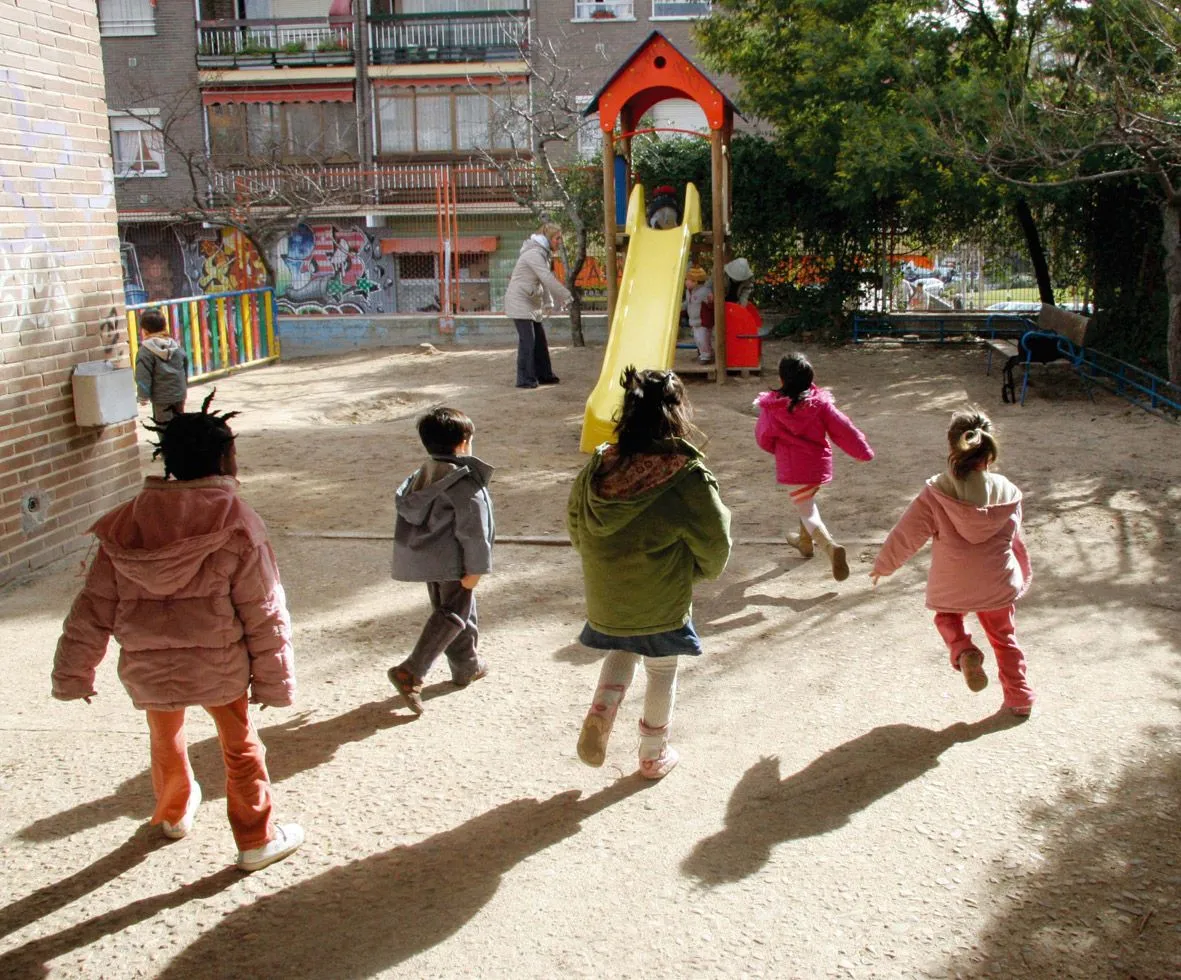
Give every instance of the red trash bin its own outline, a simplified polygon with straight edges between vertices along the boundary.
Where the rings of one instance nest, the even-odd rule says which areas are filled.
[[[761,369],[761,338],[759,334],[762,324],[761,315],[756,307],[727,302],[725,306],[726,328],[726,369]]]

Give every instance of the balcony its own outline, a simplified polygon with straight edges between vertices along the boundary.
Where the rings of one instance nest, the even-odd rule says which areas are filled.
[[[535,172],[528,166],[513,166],[507,177],[495,168],[479,163],[408,163],[395,165],[283,166],[268,168],[220,168],[211,172],[214,203],[226,206],[282,207],[293,203],[335,213],[375,206],[436,207],[438,189],[445,184],[440,171],[448,169],[458,204],[489,205],[514,205],[513,189],[522,192],[529,188]]]
[[[321,18],[298,18],[235,20],[198,20],[198,68],[205,69],[350,65],[354,63],[352,17],[325,17]]]
[[[499,10],[482,12],[400,15],[373,15],[369,19],[371,57],[374,64],[412,64],[438,62],[455,63],[520,59],[521,48],[529,42],[529,15],[527,10]]]

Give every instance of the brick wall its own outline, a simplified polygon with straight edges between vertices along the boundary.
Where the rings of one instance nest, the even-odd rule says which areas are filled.
[[[7,583],[87,545],[86,530],[98,515],[130,496],[140,481],[134,421],[97,428],[81,428],[75,423],[70,376],[78,362],[106,359],[128,364],[110,151],[95,0],[0,0],[0,584]]]

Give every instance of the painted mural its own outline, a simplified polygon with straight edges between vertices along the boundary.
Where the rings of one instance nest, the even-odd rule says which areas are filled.
[[[380,242],[362,227],[334,224],[312,224],[302,223],[282,240],[278,249],[280,261],[276,265],[276,297],[279,310],[285,313],[373,314],[394,312],[394,277],[392,271],[392,260],[381,255]]]
[[[274,262],[276,304],[279,312],[289,314],[371,314],[395,312],[395,292],[391,258],[381,256],[380,242],[362,226],[334,222],[322,224],[301,223],[279,241]],[[254,288],[266,283],[265,271],[251,243],[235,229],[190,229],[176,231],[187,295],[201,295]],[[166,278],[166,272],[158,272],[156,278]]]

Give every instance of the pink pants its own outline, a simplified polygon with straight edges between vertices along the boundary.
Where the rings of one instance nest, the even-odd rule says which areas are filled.
[[[1035,696],[1026,681],[1025,657],[1016,640],[1014,619],[1015,605],[1004,608],[977,612],[975,614],[993,649],[997,662],[999,679],[1003,690],[1005,707],[1025,707],[1034,704]],[[958,671],[960,657],[965,651],[976,648],[966,630],[963,613],[937,612],[934,617],[935,625],[950,651],[950,663]]]
[[[265,764],[265,749],[249,719],[247,695],[225,705],[205,708],[216,724],[227,776],[226,795],[229,821],[239,851],[266,845],[273,835],[271,786]],[[188,755],[184,729],[185,709],[170,711],[148,710],[146,714],[150,735],[152,783],[157,802],[151,823],[177,823],[183,818],[195,781]]]

